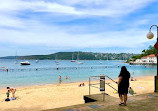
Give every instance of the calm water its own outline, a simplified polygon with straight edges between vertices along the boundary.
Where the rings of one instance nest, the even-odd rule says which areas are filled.
[[[59,61],[59,65],[56,64],[54,60],[41,60],[37,63],[36,64],[35,60],[30,60],[31,65],[27,66],[21,66],[20,63],[21,62],[19,59],[18,64],[15,64],[15,60],[6,60],[0,59],[0,88],[4,88],[7,86],[13,86],[11,87],[20,86],[40,85],[47,84],[52,84],[60,82],[58,78],[60,74],[62,77],[62,82],[64,83],[68,82],[87,81],[89,76],[99,76],[100,74],[104,74],[114,79],[117,78],[121,68],[121,66],[127,66],[127,68],[131,74],[132,76],[134,71],[134,77],[145,76],[152,75],[156,75],[156,66],[131,65],[127,64],[122,62],[124,61],[100,61],[103,63],[101,64],[100,65],[98,60],[93,61],[95,60],[81,61],[85,64],[76,64],[75,62],[71,62],[68,60],[61,60]],[[70,80],[66,80],[65,78],[66,76],[70,76]],[[9,69],[9,71],[4,71],[5,67]],[[56,70],[58,66],[59,70]]]

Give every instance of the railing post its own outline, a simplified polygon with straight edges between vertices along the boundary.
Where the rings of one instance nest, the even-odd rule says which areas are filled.
[[[105,85],[104,97],[103,101],[105,101],[105,95],[106,87]],[[106,76],[105,79],[106,81]],[[104,76],[105,76],[105,75],[104,74]],[[105,83],[106,83],[106,82],[105,81]]]
[[[89,78],[89,97],[90,95],[90,76]]]
[[[105,101],[105,92],[104,90],[103,97],[103,101]]]

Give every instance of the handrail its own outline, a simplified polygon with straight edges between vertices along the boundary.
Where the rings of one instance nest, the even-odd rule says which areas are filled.
[[[117,91],[119,91],[107,83],[104,83],[109,86],[115,90]]]
[[[116,91],[118,91],[118,90],[114,88],[114,87],[107,83],[104,83]],[[118,84],[118,83],[108,76],[106,75],[104,75],[115,83]]]
[[[105,75],[107,77],[111,80],[117,84],[119,84],[111,78],[109,76]]]

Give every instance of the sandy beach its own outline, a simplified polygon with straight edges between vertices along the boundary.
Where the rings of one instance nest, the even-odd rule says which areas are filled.
[[[5,89],[0,89],[0,111],[4,111],[13,110],[18,111],[27,110],[31,111],[30,110],[34,111],[37,110],[49,109],[67,106],[73,105],[82,104],[84,103],[83,96],[89,94],[89,89],[88,82],[89,84],[88,80],[83,87],[79,87],[78,85],[83,82],[70,83],[60,84],[44,85],[40,86],[36,86],[22,87],[16,88],[17,90],[15,96],[18,97],[17,100],[14,100],[7,102],[4,101],[6,97],[6,94],[7,90]],[[134,90],[137,93],[135,94],[140,94],[154,92],[154,77],[152,76],[144,76],[146,77],[142,77],[136,78],[136,81],[130,81],[130,85]],[[106,93],[108,93],[110,95],[118,98],[118,94],[114,93],[116,91],[106,85]],[[99,89],[93,88],[91,88],[91,94],[96,94],[100,93]],[[117,89],[117,84],[109,80],[107,80],[106,83],[111,83],[109,84]],[[100,81],[96,81],[96,80],[91,83],[97,83]]]

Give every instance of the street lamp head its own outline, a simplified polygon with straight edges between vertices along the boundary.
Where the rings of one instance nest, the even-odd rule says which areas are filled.
[[[151,32],[150,31],[147,35],[148,40],[149,39],[152,39],[154,36],[155,35]]]

